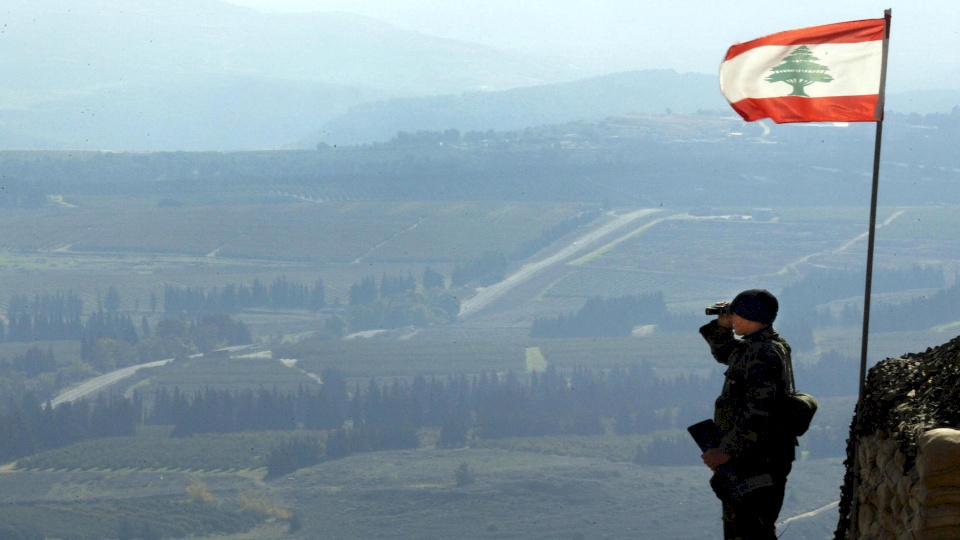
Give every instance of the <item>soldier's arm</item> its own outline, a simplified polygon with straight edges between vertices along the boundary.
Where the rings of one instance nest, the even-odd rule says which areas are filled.
[[[709,345],[712,356],[719,362],[723,364],[728,364],[730,355],[736,347],[738,342],[735,338],[731,328],[720,326],[717,320],[713,320],[700,328],[699,331],[701,335]]]

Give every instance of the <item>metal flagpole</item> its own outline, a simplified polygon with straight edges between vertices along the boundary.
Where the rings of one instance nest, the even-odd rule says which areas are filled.
[[[858,402],[863,396],[866,372],[872,279],[877,207],[877,200],[884,107],[887,54],[890,30],[891,10],[887,9],[885,13],[885,37],[883,41],[883,47],[879,96],[878,94],[876,131],[873,166],[872,187],[870,211],[865,285],[862,340]]]
[[[860,418],[866,375],[871,295],[875,237],[880,158],[885,96],[885,88],[887,65],[887,58],[892,10],[887,8],[884,13],[885,22],[885,32],[883,44],[880,85],[877,107],[877,115],[869,225],[864,300],[862,336],[858,396],[855,415]],[[854,433],[850,433],[853,439],[853,483],[851,487],[851,504],[850,515],[851,531],[850,538],[858,539],[858,500],[857,495],[859,480],[859,437]]]

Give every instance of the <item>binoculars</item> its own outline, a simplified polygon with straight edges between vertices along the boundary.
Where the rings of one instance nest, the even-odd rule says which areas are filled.
[[[704,313],[707,315],[715,315],[730,314],[732,313],[731,306],[729,302],[718,302],[713,305],[706,308]]]

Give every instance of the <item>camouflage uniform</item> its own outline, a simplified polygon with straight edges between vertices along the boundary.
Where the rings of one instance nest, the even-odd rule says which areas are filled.
[[[714,419],[722,434],[719,449],[733,458],[725,466],[750,485],[747,491],[739,501],[722,496],[725,538],[775,539],[775,521],[782,505],[786,480],[795,456],[796,438],[784,432],[778,421],[781,404],[786,391],[785,362],[790,358],[790,348],[786,341],[770,326],[737,340],[731,329],[719,326],[715,320],[700,328],[701,334],[710,346],[711,352],[717,361],[728,366],[722,391],[716,402]]]

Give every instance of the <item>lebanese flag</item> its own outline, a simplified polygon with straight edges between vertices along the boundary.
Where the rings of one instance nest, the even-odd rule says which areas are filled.
[[[883,78],[889,19],[882,18],[839,23],[780,32],[730,47],[720,69],[719,77],[721,91],[734,109],[748,122],[768,117],[777,123],[804,122],[874,122],[883,120]]]

